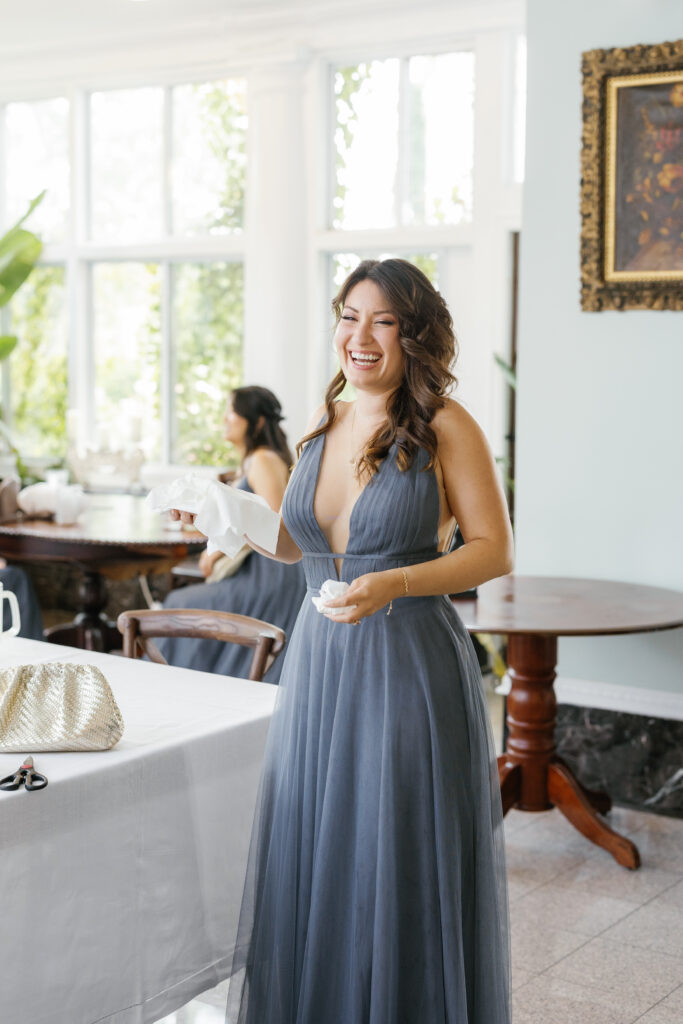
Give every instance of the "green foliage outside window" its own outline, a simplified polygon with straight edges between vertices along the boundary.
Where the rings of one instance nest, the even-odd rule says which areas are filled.
[[[209,229],[212,233],[217,229],[233,229],[243,227],[244,217],[247,151],[247,133],[246,88],[235,88],[235,83],[218,81],[194,86],[193,91],[198,103],[198,111],[203,134],[208,148],[223,165],[223,185]]]
[[[181,463],[225,466],[235,460],[223,439],[222,420],[229,391],[242,383],[243,278],[242,263],[214,263],[210,264],[182,264],[174,268],[174,358],[175,366],[173,447],[172,460]]]
[[[341,226],[346,197],[348,189],[340,172],[346,166],[347,158],[352,146],[358,122],[357,99],[365,82],[371,77],[373,62],[362,62],[356,65],[336,67],[335,71],[334,84],[336,117],[335,136],[336,169],[335,180],[335,194],[333,200],[335,215],[335,226]]]
[[[66,455],[67,357],[64,299],[65,272],[62,266],[39,265],[11,303],[12,327],[20,339],[10,359],[10,373],[12,428],[18,448],[24,456],[62,458]]]
[[[205,262],[194,264],[178,264],[173,269],[173,362],[174,366],[172,448],[171,458],[175,462],[193,465],[229,465],[235,458],[223,439],[223,416],[229,391],[242,384],[243,304],[243,271],[241,263]],[[219,81],[192,86],[204,140],[213,155],[221,161],[223,182],[207,227],[210,233],[242,227],[244,215],[246,168],[246,90],[233,82]]]

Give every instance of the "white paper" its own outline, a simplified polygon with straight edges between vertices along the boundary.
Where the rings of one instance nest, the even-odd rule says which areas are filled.
[[[170,483],[156,486],[147,495],[147,503],[154,511],[163,512],[173,508],[196,515],[195,526],[209,539],[208,551],[219,550],[233,558],[243,546],[245,534],[256,544],[272,554],[276,552],[280,523],[280,515],[273,511],[262,497],[199,475],[191,473]]]
[[[350,584],[343,581],[328,579],[322,585],[320,589],[320,596],[312,596],[312,601],[319,613],[326,613],[330,615],[337,615],[342,614],[357,607],[355,604],[344,607],[328,607],[327,602],[335,598],[343,596],[349,588]]]

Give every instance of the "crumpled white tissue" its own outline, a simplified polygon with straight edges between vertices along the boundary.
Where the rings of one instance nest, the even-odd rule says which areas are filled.
[[[326,612],[331,615],[342,614],[349,610],[358,607],[354,604],[344,608],[338,607],[328,608],[326,602],[334,598],[342,596],[349,589],[350,583],[342,581],[329,579],[324,582],[320,588],[320,596],[312,596],[312,601],[319,613]]]
[[[74,523],[85,507],[86,500],[81,487],[77,485],[58,484],[46,482],[38,482],[22,489],[17,496],[17,502],[22,511],[29,516],[55,516],[57,522],[63,525]]]
[[[195,527],[208,538],[208,551],[220,550],[233,558],[244,545],[244,535],[248,534],[250,540],[270,553],[276,552],[280,523],[279,514],[273,511],[262,497],[194,473],[190,473],[169,483],[156,486],[148,493],[146,501],[154,511],[163,512],[173,508],[195,514]]]

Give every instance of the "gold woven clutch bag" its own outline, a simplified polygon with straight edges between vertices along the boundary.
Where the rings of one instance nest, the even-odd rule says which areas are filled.
[[[124,729],[123,719],[107,680],[97,666],[54,662],[34,665],[17,666],[0,671],[0,751],[13,752],[38,751],[80,751],[109,749],[119,741]]]

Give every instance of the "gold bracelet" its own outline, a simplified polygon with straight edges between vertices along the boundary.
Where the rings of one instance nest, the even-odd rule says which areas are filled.
[[[409,592],[408,581],[406,571],[403,569],[401,569],[405,592],[406,596]],[[391,612],[393,607],[393,599],[391,599],[389,603],[389,607],[387,613],[388,616]]]

